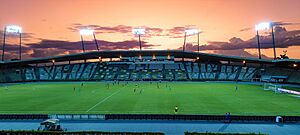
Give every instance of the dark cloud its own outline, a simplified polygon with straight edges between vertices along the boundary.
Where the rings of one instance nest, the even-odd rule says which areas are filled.
[[[286,22],[279,21],[277,22],[273,22],[273,24],[275,27],[282,26],[295,25],[299,25],[300,23],[296,23]],[[255,29],[254,25],[253,27],[250,27],[244,28],[240,30],[241,32],[245,31],[254,30]]]
[[[211,52],[214,54],[220,54],[228,56],[237,56],[245,58],[258,58],[258,54],[252,54],[248,52],[243,49],[237,49],[235,50],[215,50]],[[273,59],[271,58],[266,56],[262,54],[262,58],[265,59]]]
[[[27,46],[33,49],[52,48],[62,49],[69,50],[80,50],[82,49],[82,45],[81,41],[74,42],[58,40],[49,40],[45,39],[38,43],[28,44],[27,45]],[[139,48],[139,42],[135,40],[129,40],[117,42],[113,42],[101,40],[97,40],[98,43],[101,50],[110,50],[115,49],[113,50],[120,49],[128,49]],[[96,50],[96,46],[94,41],[85,41],[84,44],[86,50]],[[142,42],[143,47],[152,47],[157,45],[148,44],[147,42],[143,41]]]
[[[276,26],[281,26],[294,25],[299,25],[300,23],[296,23],[286,22],[279,21],[277,22],[273,22],[273,25]]]
[[[35,34],[33,33],[23,33],[21,34],[22,42],[24,41],[28,41],[32,39],[32,37],[33,39]],[[19,42],[18,38],[19,40],[19,34],[11,33],[6,33],[6,42],[10,42],[12,38],[13,39],[17,39]],[[2,30],[0,30],[0,42],[2,46],[3,42],[3,37],[4,33],[3,35],[4,31]]]
[[[202,45],[200,46],[200,50],[204,51],[208,51],[220,54],[227,55],[232,55],[248,57],[254,57],[256,58],[258,56],[249,53],[244,50],[247,49],[257,49],[257,39],[258,38],[254,37],[248,40],[241,40],[243,39],[237,37],[233,37],[227,42],[214,41],[210,41],[209,40],[208,45]],[[286,48],[290,46],[300,46],[300,30],[296,30],[288,31],[283,27],[279,26],[275,27],[275,39],[276,47],[279,48]],[[266,36],[262,36],[260,37],[261,47],[262,49],[266,49],[271,48],[273,47],[271,34]],[[186,45],[186,46],[186,50],[195,51],[199,50],[197,45],[189,44]],[[182,46],[177,49],[182,50]],[[267,58],[267,55],[262,57]]]
[[[249,28],[244,28],[240,30],[241,32],[246,31],[248,31],[254,28],[247,27]]]
[[[78,32],[80,29],[89,28],[95,30],[95,33],[99,33],[97,34],[104,33],[115,33],[128,34],[132,35],[132,29],[136,27],[134,26],[119,25],[115,26],[109,26],[91,25],[85,25],[77,23],[74,24],[73,23],[71,27],[68,27],[68,29],[74,32]],[[146,32],[146,34],[142,36],[145,37],[158,36],[162,36],[162,34],[164,30],[160,28],[150,27],[146,26],[142,26],[142,28],[145,28]]]
[[[174,27],[170,29],[167,29],[168,35],[170,38],[182,38],[184,36],[184,32],[186,28],[187,27],[181,26],[176,26],[178,27]]]
[[[232,37],[228,42],[210,41],[209,40],[208,45],[199,47],[202,50],[225,50],[244,49],[253,49],[257,48],[257,39],[258,38],[254,37],[248,40],[243,40],[239,38],[235,37]],[[279,48],[286,48],[290,46],[300,46],[300,30],[296,30],[288,31],[283,27],[279,26],[275,27],[275,39],[276,47]],[[261,48],[264,49],[272,48],[273,47],[272,43],[272,39],[271,35],[266,35],[268,36],[260,36]]]
[[[200,51],[205,52],[205,51],[209,51],[209,53],[218,54],[229,56],[235,56],[251,58],[257,58],[258,56],[258,54],[252,54],[246,51],[244,50],[246,49],[236,49],[230,50],[232,49],[226,50],[202,50],[205,45],[201,45],[200,47]],[[198,45],[186,44],[186,50],[191,51],[197,51],[198,49]],[[268,57],[262,54],[262,58],[267,59],[272,59]],[[182,50],[182,47],[179,47],[178,50]],[[237,40],[239,40],[238,38]]]
[[[186,27],[182,26],[176,26],[178,27],[173,27],[173,28],[166,30],[172,35],[176,35],[181,34],[185,31]]]
[[[26,58],[48,57],[60,55],[79,53],[82,52],[82,45],[80,41],[74,42],[58,40],[54,40],[42,39],[40,42],[23,45],[22,50],[22,55],[26,56]],[[135,40],[130,40],[117,42],[113,42],[101,40],[98,40],[98,43],[101,50],[118,50],[116,49],[125,50],[139,48],[139,42]],[[7,44],[5,48],[6,51],[5,55],[5,59],[18,58],[19,47],[20,46],[16,45]],[[86,52],[87,51],[91,51],[96,50],[96,46],[94,41],[85,41],[84,43]],[[158,46],[156,45],[150,44],[147,42],[143,41],[142,44],[143,48],[150,49],[155,46]]]
[[[132,35],[132,29],[137,27],[135,26],[120,25],[114,26],[109,26],[91,25],[84,25],[79,23],[75,23],[68,27],[68,29],[74,32],[78,32],[81,29],[87,28],[94,29],[95,31],[95,33],[119,33],[123,34]],[[146,34],[142,36],[144,37],[148,37],[157,36],[164,36],[172,38],[181,38],[184,36],[184,32],[187,28],[191,28],[196,27],[193,25],[188,25],[184,26],[180,26],[174,27],[170,29],[166,29],[154,27],[145,26],[141,26],[141,28],[145,28],[146,32]]]
[[[167,31],[167,36],[169,36],[171,38],[182,38],[184,37],[184,33],[187,28],[197,28],[193,25],[188,25],[184,26],[180,26],[174,27],[170,29],[165,30]],[[200,31],[200,33],[203,33],[203,31]],[[186,35],[189,36],[193,36],[191,35]]]

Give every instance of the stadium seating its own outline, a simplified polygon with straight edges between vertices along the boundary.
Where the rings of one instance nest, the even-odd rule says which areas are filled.
[[[163,62],[157,63],[145,63],[123,62],[92,62],[68,64],[37,66],[39,67],[31,66],[25,67],[18,69],[14,68],[8,69],[4,69],[0,71],[0,82],[10,82],[33,81],[98,81],[105,80],[109,81],[118,80],[169,80],[184,81],[188,80],[199,81],[204,80],[227,81],[251,81],[256,76],[261,76],[261,81],[268,81],[273,76],[288,76],[288,82],[296,83],[300,83],[300,78],[299,80],[300,73],[298,70],[278,68],[273,67],[268,68],[263,72],[257,72],[262,69],[248,66],[242,66],[227,64],[199,63],[191,62],[183,62],[177,61],[172,63],[168,62],[164,63]]]

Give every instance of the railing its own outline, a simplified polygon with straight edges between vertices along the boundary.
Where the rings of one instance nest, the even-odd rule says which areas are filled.
[[[31,120],[29,119],[35,120],[40,119],[42,120],[47,119],[50,117],[46,114],[0,114],[0,120]]]
[[[225,121],[227,120],[225,115],[172,115],[164,114],[166,115],[152,114],[108,114],[104,116],[106,120],[189,120],[202,121],[200,120],[207,121]],[[275,122],[277,116],[242,116],[232,115],[234,116],[230,116],[230,121],[243,122]],[[300,116],[282,116],[283,122],[299,122],[300,120]]]
[[[72,120],[105,120],[105,115],[97,114],[53,114],[49,115],[49,118],[54,119]]]
[[[229,120],[227,119],[229,118],[224,115],[183,115],[161,114],[48,114],[50,115],[44,114],[0,114],[0,120],[40,120],[51,119],[72,120],[173,120],[194,121],[219,121],[223,122]],[[230,117],[230,121],[235,122],[276,122],[276,117],[278,116],[245,116],[231,115]],[[300,116],[281,116],[283,122],[300,122]]]

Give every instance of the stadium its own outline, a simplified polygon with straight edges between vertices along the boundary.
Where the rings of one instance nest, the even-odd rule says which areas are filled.
[[[299,135],[300,131],[300,20],[300,1],[294,0],[242,0],[137,0],[28,0],[0,0],[0,51],[2,56],[0,60],[0,135],[86,135],[225,135]]]
[[[268,60],[219,55],[196,52],[175,50],[147,50],[143,51],[96,51],[76,54],[25,60],[5,61],[0,64],[1,71],[0,82],[1,80],[0,97],[1,119],[46,119],[51,118],[73,120],[87,119],[118,120],[190,120],[227,121],[227,112],[231,113],[231,121],[288,122],[296,122],[300,121],[299,98],[299,89],[300,77],[299,60],[288,59]]]

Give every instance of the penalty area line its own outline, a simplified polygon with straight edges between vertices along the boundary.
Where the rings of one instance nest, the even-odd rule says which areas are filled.
[[[100,104],[104,102],[111,97],[116,94],[120,92],[120,91],[121,90],[117,91],[112,94],[104,99],[100,101],[96,104],[87,110],[86,112],[88,112]]]

